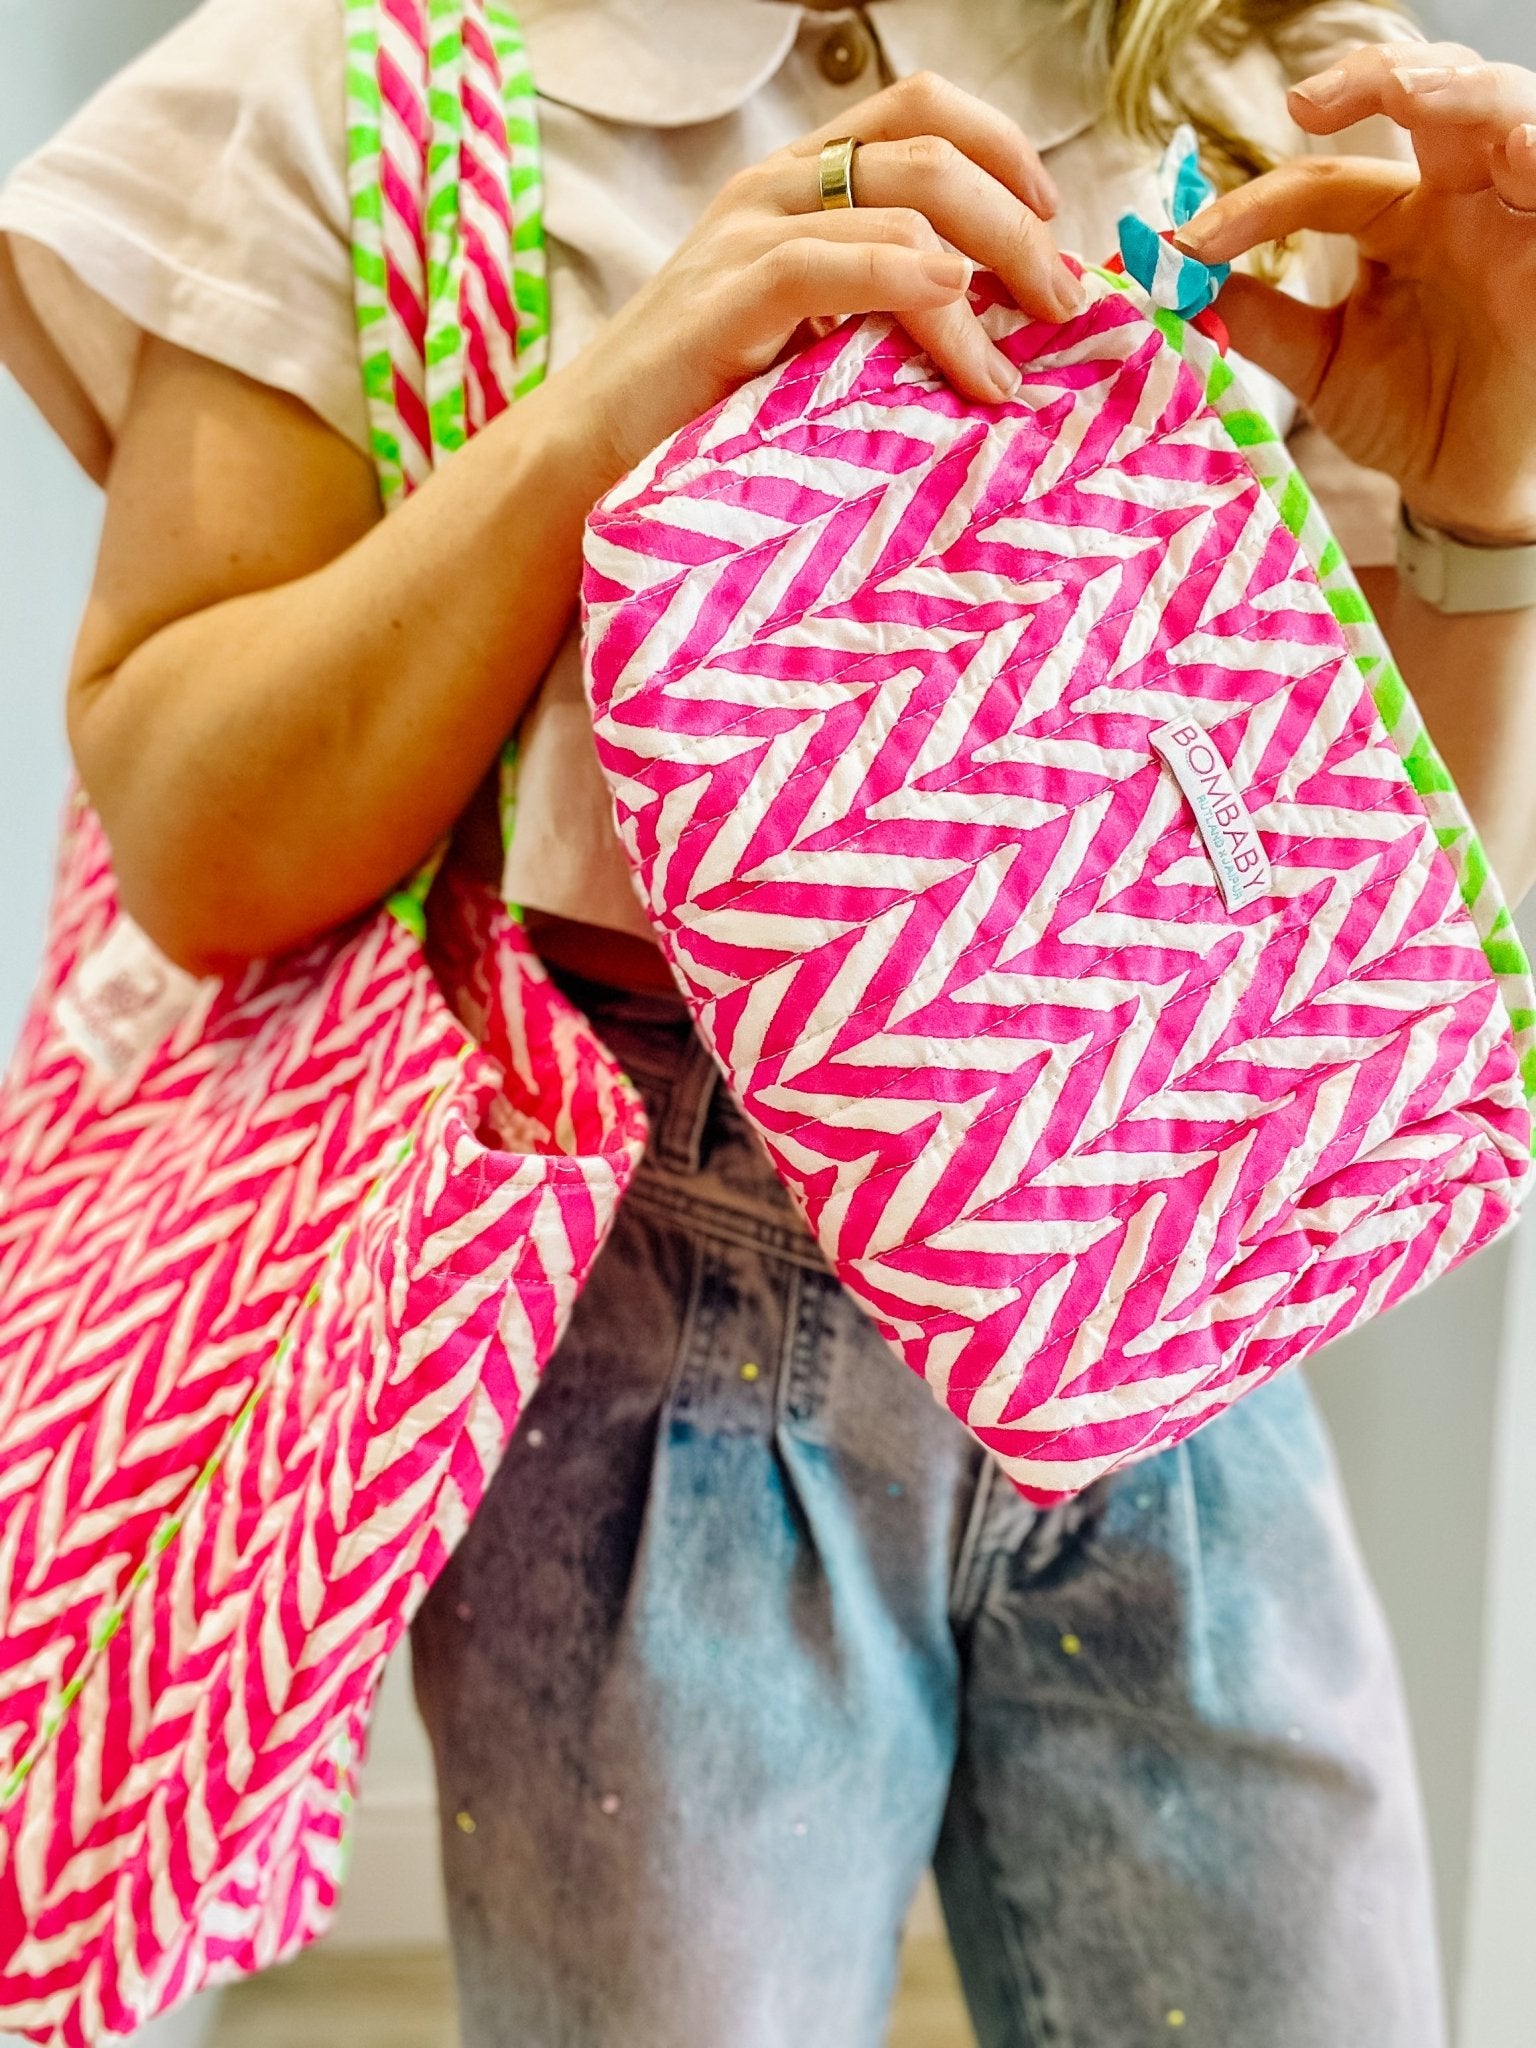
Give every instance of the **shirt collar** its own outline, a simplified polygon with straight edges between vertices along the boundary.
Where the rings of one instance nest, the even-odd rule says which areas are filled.
[[[740,109],[784,65],[808,13],[814,21],[825,16],[783,0],[523,0],[520,12],[535,84],[543,96],[608,121],[654,128],[675,128],[719,119]],[[1041,150],[1057,146],[1093,125],[1101,110],[1090,82],[1083,36],[1050,0],[874,0],[867,14],[897,75],[930,68],[1012,113]]]
[[[718,119],[737,110],[777,73],[795,43],[803,10],[780,0],[524,0],[519,12],[535,86],[542,96],[611,122],[672,129]]]
[[[1079,15],[1049,0],[882,0],[870,12],[891,63],[898,76],[925,69],[936,71],[970,93],[1003,109],[1021,126],[1039,151],[1054,149],[1094,125],[1103,111],[1102,92],[1095,89]]]

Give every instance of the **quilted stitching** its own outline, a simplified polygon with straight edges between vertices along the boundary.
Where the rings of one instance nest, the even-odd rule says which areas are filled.
[[[1271,452],[1209,408],[1195,364],[1126,292],[1090,275],[1090,311],[1060,331],[1025,322],[985,283],[978,303],[1045,403],[972,409],[913,370],[914,352],[886,321],[852,324],[734,398],[610,496],[592,520],[586,600],[589,679],[600,751],[642,894],[699,1023],[833,1265],[899,1350],[1037,1500],[1048,1503],[1179,1436],[1272,1372],[1442,1272],[1508,1225],[1528,1175],[1531,1123],[1516,1057],[1510,978],[1495,968],[1359,664],[1368,654],[1323,578],[1316,520],[1299,537],[1250,451]],[[1239,759],[1253,730],[1269,759],[1243,789],[1283,893],[1234,914],[1197,896],[1203,856],[1183,801],[1144,741],[1169,715],[1169,692]],[[1081,551],[1122,590],[1036,706],[1040,611],[1064,639],[1073,616],[1027,595],[1052,581],[1051,528],[1062,592],[1082,594]],[[1197,557],[1218,496],[1243,533],[1190,624],[1171,622],[1188,586],[1157,570],[1175,540]],[[814,556],[794,518],[764,508],[758,456],[773,445],[772,489],[875,536],[843,562]],[[1119,836],[1035,901],[1072,820],[1084,804],[1107,804]],[[1073,732],[1146,762],[1094,778],[1050,755]],[[1124,625],[1145,626],[1148,602],[1168,607],[1170,639],[1142,632],[1129,670],[1111,674]],[[1127,982],[1167,1065],[1128,1061]],[[986,530],[1020,508],[1038,530],[1010,555]],[[1129,475],[1137,501],[1095,500],[1075,478]],[[1032,435],[1029,475],[1004,492],[1011,435]],[[1059,440],[1075,483],[1029,488]],[[1022,792],[1060,813],[1045,825],[1007,822]],[[1188,630],[1200,638],[1198,671],[1181,691],[1179,649]],[[972,697],[948,645],[969,634],[962,654],[986,679]],[[1017,1008],[961,993],[992,974]],[[904,863],[941,858],[942,878],[902,882]],[[900,587],[924,568],[948,604]],[[859,684],[846,715],[825,709],[826,692]],[[1165,933],[1169,920],[1199,924],[1197,950]],[[1001,669],[987,655],[1008,631],[1023,637]],[[881,407],[900,407],[900,440],[880,434]],[[926,412],[932,423],[927,461],[910,459]],[[1299,780],[1279,749],[1317,758]],[[1239,1105],[1214,1120],[1202,1089]]]

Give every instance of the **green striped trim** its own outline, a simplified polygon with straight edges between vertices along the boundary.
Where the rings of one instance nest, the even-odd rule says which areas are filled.
[[[368,407],[371,448],[385,508],[390,510],[403,498],[405,489],[397,413],[394,404],[394,366],[390,353],[382,178],[382,98],[378,81],[380,39],[378,0],[345,0],[348,177],[352,212],[352,263],[364,389]]]
[[[1253,407],[1215,343],[1177,315],[1157,311],[1155,325],[1201,379],[1207,399],[1247,461],[1313,569],[1357,669],[1457,879],[1459,892],[1476,928],[1508,1015],[1527,1099],[1536,1106],[1536,996],[1530,964],[1499,885],[1456,784],[1433,741],[1366,598],[1315,497],[1275,428]],[[1096,270],[1095,276],[1126,295],[1141,298],[1140,289],[1119,274]]]
[[[428,186],[426,198],[428,313],[426,354],[427,398],[434,465],[467,444],[466,394],[466,339],[461,320],[465,260],[461,227],[461,156],[464,123],[463,90],[464,57],[462,0],[427,0],[430,59]]]
[[[430,61],[428,179],[425,203],[428,310],[424,390],[434,465],[467,444],[467,340],[461,317],[464,274],[461,171],[464,134],[464,0],[427,0]],[[346,0],[349,189],[352,214],[354,290],[362,380],[369,413],[371,447],[386,512],[395,510],[407,494],[388,288],[383,184],[382,101],[378,78],[381,37],[379,0]],[[550,317],[542,156],[536,91],[519,21],[502,0],[483,0],[483,19],[503,76],[503,100],[510,142],[508,174],[512,219],[511,295],[517,318],[514,399],[524,396],[542,381],[548,368]],[[386,902],[389,912],[423,944],[426,937],[426,903],[446,850],[442,848]],[[505,844],[515,812],[516,749],[510,744],[501,767]]]
[[[499,0],[485,0],[485,16],[493,48],[503,72],[504,97],[511,147],[511,185],[513,212],[513,296],[518,318],[518,372],[514,395],[520,398],[542,381],[548,370],[550,330],[550,302],[544,218],[544,180],[536,88],[521,27],[512,11]]]

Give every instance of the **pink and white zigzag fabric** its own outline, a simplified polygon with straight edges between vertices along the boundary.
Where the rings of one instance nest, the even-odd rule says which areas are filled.
[[[421,885],[357,927],[200,994],[173,1025],[179,978],[120,915],[105,837],[82,798],[67,822],[45,972],[0,1100],[0,2028],[71,2048],[127,2036],[195,1991],[274,1964],[326,1929],[335,1907],[368,1714],[385,1660],[473,1514],[609,1226],[645,1143],[641,1102],[491,891],[449,868],[424,911]],[[362,121],[354,125],[360,307],[380,474],[391,505],[537,373],[543,335],[513,307],[512,136],[495,108],[520,47],[499,5],[347,0]],[[507,80],[526,152],[530,84]],[[425,148],[435,120],[463,146]]]
[[[8,1781],[0,1837],[0,2018],[35,2039],[80,2045],[126,2033],[201,1987],[268,1966],[323,1931],[334,1911],[367,1718],[384,1662],[472,1516],[605,1234],[643,1143],[639,1103],[489,892],[461,882],[430,973],[415,937],[388,915],[219,990],[126,1085],[93,1078],[58,1028],[57,998],[118,918],[100,826],[81,806],[67,839],[48,971],[0,1102],[0,1774]]]
[[[1206,396],[1231,376],[1196,336],[1179,353],[1127,289],[1094,278],[1091,308],[1063,329],[1031,326],[986,286],[978,303],[1026,379],[1017,404],[983,409],[955,397],[888,321],[852,325],[757,381],[666,446],[597,510],[587,547],[588,665],[599,750],[646,906],[706,1038],[839,1275],[897,1350],[1038,1502],[1053,1501],[1197,1428],[1268,1377],[1447,1270],[1507,1226],[1530,1169],[1531,1131],[1508,996],[1530,998],[1523,968],[1501,981],[1367,680],[1367,666],[1340,622],[1364,613],[1332,550],[1302,547],[1300,485],[1268,491],[1242,442],[1276,443],[1252,413],[1217,412]],[[1268,865],[1268,887],[1229,910],[1190,803],[1153,738],[1171,724],[1219,750]]]

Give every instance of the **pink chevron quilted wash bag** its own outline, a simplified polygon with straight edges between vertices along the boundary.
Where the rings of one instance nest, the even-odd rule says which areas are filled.
[[[71,2047],[123,2036],[201,1987],[275,1963],[324,1929],[334,1908],[368,1712],[384,1660],[475,1509],[603,1237],[644,1142],[640,1102],[489,891],[450,872],[437,883],[427,932],[418,896],[229,986],[191,987],[120,918],[101,827],[79,801],[66,832],[46,973],[0,1100],[0,2029]],[[381,474],[389,503],[538,374],[543,329],[531,90],[513,25],[481,0],[428,15],[414,0],[349,5],[360,307]]]
[[[837,1272],[891,1343],[1036,1502],[1050,1502],[1193,1431],[1279,1370],[1436,1278],[1507,1227],[1530,1173],[1534,1001],[1528,968],[1466,815],[1304,481],[1211,342],[1123,278],[1088,272],[1089,309],[1062,328],[1031,324],[984,280],[976,304],[1025,379],[1017,402],[985,408],[958,398],[889,321],[848,324],[673,439],[601,505],[590,526],[585,587],[590,694],[621,833],[648,911],[704,1035]]]

